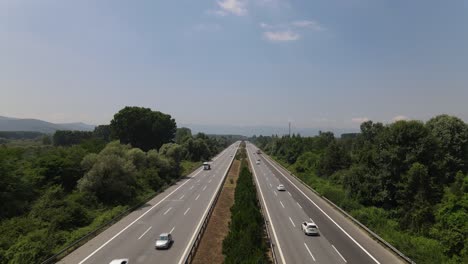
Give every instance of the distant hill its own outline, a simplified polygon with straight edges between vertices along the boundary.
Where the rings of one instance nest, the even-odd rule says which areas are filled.
[[[94,126],[79,122],[75,123],[53,123],[41,120],[35,119],[25,119],[15,118],[0,116],[0,131],[31,131],[45,133],[53,133],[57,130],[69,130],[90,131],[94,130]]]

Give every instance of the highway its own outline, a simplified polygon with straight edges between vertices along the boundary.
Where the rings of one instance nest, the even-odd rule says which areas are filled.
[[[278,263],[357,263],[361,264],[370,263],[403,263],[400,259],[373,239],[350,220],[309,189],[283,169],[274,161],[265,154],[256,154],[258,148],[249,142],[247,148],[248,156],[252,165],[255,181],[266,218]],[[320,236],[306,236],[301,229],[301,222],[312,220],[318,225]],[[280,184],[284,184],[286,191],[280,192],[275,188]],[[260,164],[255,164],[259,158]]]
[[[211,171],[200,168],[164,191],[158,195],[141,208],[133,212],[64,258],[58,263],[99,263],[105,264],[110,263],[113,259],[128,258],[130,263],[183,263],[187,256],[210,205],[213,201],[217,190],[221,187],[224,178],[235,156],[239,143],[237,141],[213,159]],[[174,242],[171,248],[167,250],[155,250],[155,239],[163,232],[171,232]]]

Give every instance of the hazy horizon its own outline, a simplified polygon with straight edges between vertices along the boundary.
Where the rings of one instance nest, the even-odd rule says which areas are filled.
[[[82,122],[95,125],[109,123],[115,113],[125,106],[141,106],[168,113],[180,124],[245,127],[253,126],[287,127],[289,120],[298,128],[358,129],[361,122],[368,120],[386,123],[402,119],[426,120],[440,114],[454,115],[468,122],[468,74],[468,29],[467,2],[413,1],[338,0],[316,1],[261,0],[143,1],[109,1],[7,0],[0,3],[0,115],[21,118],[34,118],[56,123]]]

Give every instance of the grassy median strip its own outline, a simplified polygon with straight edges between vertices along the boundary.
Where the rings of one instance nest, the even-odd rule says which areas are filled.
[[[249,169],[245,157],[245,145],[243,142],[240,156],[242,159],[240,172],[235,193],[235,199],[234,204],[231,209],[231,221],[229,225],[230,230],[223,242],[223,253],[225,257],[224,263],[269,263],[271,262],[267,254],[268,250],[267,244],[265,238],[265,229],[264,222],[254,183],[252,174]]]

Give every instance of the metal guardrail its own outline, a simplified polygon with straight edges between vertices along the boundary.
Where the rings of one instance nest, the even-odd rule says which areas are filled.
[[[277,264],[278,263],[276,255],[274,248],[275,244],[273,242],[269,229],[269,222],[266,218],[264,212],[266,212],[266,210],[264,206],[257,197],[257,201],[260,205],[262,209],[261,212],[262,215],[264,220],[265,226],[266,231],[272,254],[273,262],[273,263]],[[248,160],[249,167],[250,167],[253,172],[253,167],[251,163],[250,165],[250,160]],[[256,185],[256,183],[254,180],[254,185]],[[251,154],[246,154],[249,155]],[[258,191],[257,194],[258,196]]]
[[[210,218],[213,212],[216,205],[218,199],[221,193],[223,188],[222,187],[224,184],[231,167],[235,158],[235,155],[233,155],[233,158],[230,163],[225,175],[223,177],[222,184],[221,182],[220,187],[217,191],[215,198],[211,204],[207,214],[199,231],[198,232],[195,240],[184,263],[188,264],[192,262],[197,250],[199,244],[201,239],[202,238],[208,224]]]
[[[313,192],[323,199],[333,207],[343,214],[344,216],[348,218],[356,224],[363,229],[372,237],[380,243],[388,248],[396,254],[401,258],[408,263],[415,264],[416,263],[397,249],[392,245],[386,241],[367,227],[338,206],[327,198],[315,190],[291,172],[281,164],[277,162],[269,156],[264,154],[264,157],[268,159],[281,167],[285,171],[296,179],[306,187]]]

